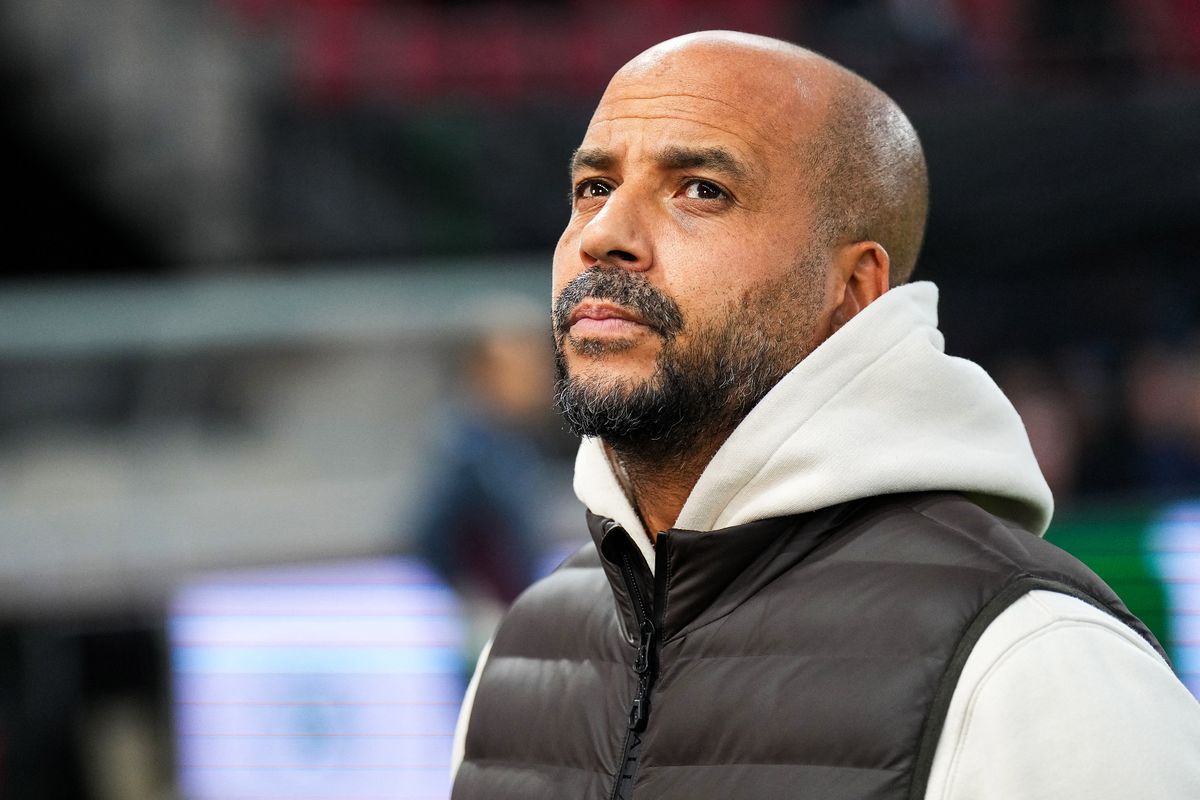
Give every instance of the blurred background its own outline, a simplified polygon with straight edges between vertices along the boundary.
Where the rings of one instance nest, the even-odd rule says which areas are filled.
[[[1164,639],[1191,689],[1200,692],[1200,169],[1200,0],[966,0],[549,2],[353,0],[12,0],[0,5],[0,143],[9,195],[0,283],[0,798],[72,799],[446,798],[451,728],[475,655],[507,601],[587,536],[569,484],[573,444],[549,409],[547,312],[550,250],[568,214],[566,163],[610,74],[640,49],[676,34],[715,26],[780,36],[824,52],[881,85],[907,110],[927,146],[933,207],[919,277],[939,282],[948,349],[987,366],[1021,411],[1061,510],[1049,536],[1097,568]]]

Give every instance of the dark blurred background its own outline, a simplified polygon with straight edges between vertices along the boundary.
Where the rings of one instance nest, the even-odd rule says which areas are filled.
[[[358,755],[327,748],[248,755],[264,742],[334,743],[336,723],[209,719],[196,709],[219,707],[353,708],[355,701],[288,699],[214,679],[251,668],[224,660],[226,639],[178,633],[203,615],[189,599],[216,586],[319,586],[333,580],[303,564],[404,564],[361,574],[433,590],[450,585],[450,634],[424,632],[416,644],[462,654],[440,662],[449,708],[473,655],[513,590],[582,533],[569,479],[572,445],[542,400],[522,399],[494,375],[521,375],[521,386],[540,386],[539,364],[551,249],[568,213],[566,163],[611,72],[649,44],[692,29],[729,28],[783,37],[837,58],[895,96],[923,138],[932,176],[932,214],[917,277],[939,283],[948,351],[982,362],[1019,407],[1059,505],[1061,535],[1147,586],[1148,613],[1168,621],[1196,564],[1169,558],[1200,524],[1188,498],[1200,497],[1200,75],[1200,0],[983,0],[502,2],[369,0],[21,0],[0,5],[0,142],[9,186],[0,292],[0,797],[71,798],[442,796],[452,710],[424,729],[387,729],[384,739],[426,749]],[[500,480],[519,481],[538,508],[511,516],[505,553],[523,553],[521,566],[482,557],[461,500]],[[361,673],[363,663],[315,668],[308,650],[254,675]],[[458,526],[470,565],[429,533]],[[511,451],[514,436],[529,449],[519,468],[494,462],[493,450]],[[344,776],[374,769],[383,783],[353,795]],[[300,628],[271,647],[331,645]],[[243,620],[262,616],[240,588],[238,611],[211,612]],[[395,650],[397,681],[417,670]],[[1171,640],[1200,642],[1200,631],[1173,630]],[[1190,668],[1200,657],[1180,643],[1176,656]],[[418,700],[391,714],[417,720]],[[196,741],[229,745],[214,757]]]

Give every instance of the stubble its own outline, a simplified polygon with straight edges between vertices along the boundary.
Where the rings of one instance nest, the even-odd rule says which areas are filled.
[[[642,274],[614,268],[592,267],[564,288],[555,302],[554,315],[556,381],[555,404],[570,428],[580,436],[599,436],[623,461],[662,464],[687,462],[702,454],[705,461],[770,390],[815,347],[815,321],[821,309],[820,263],[805,257],[779,282],[754,287],[728,302],[710,320],[686,320],[674,301],[648,282]],[[570,331],[566,321],[571,310],[584,296],[611,301],[636,311],[663,342],[651,377],[636,381],[614,377],[572,378],[562,349]],[[630,340],[571,339],[570,346],[584,357],[631,347]]]

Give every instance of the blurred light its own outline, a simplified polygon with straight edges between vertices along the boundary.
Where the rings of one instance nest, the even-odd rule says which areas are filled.
[[[1151,547],[1166,594],[1172,642],[1164,643],[1174,655],[1176,670],[1183,682],[1194,695],[1200,698],[1200,500],[1178,504],[1165,510],[1151,535]]]
[[[188,800],[290,800],[441,799],[449,795],[449,766],[453,731],[463,690],[462,633],[458,606],[453,594],[416,559],[390,558],[234,572],[204,577],[177,593],[169,624],[172,659],[179,784]]]

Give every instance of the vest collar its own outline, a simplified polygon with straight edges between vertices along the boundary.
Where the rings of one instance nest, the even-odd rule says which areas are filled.
[[[762,520],[712,531],[695,531],[674,528],[659,535],[657,546],[657,567],[653,575],[623,528],[614,520],[588,513],[588,526],[614,595],[626,640],[633,643],[639,622],[625,572],[631,571],[639,592],[651,606],[652,620],[664,642],[725,616],[768,583],[804,559],[830,535],[862,502],[853,502],[803,514]]]

